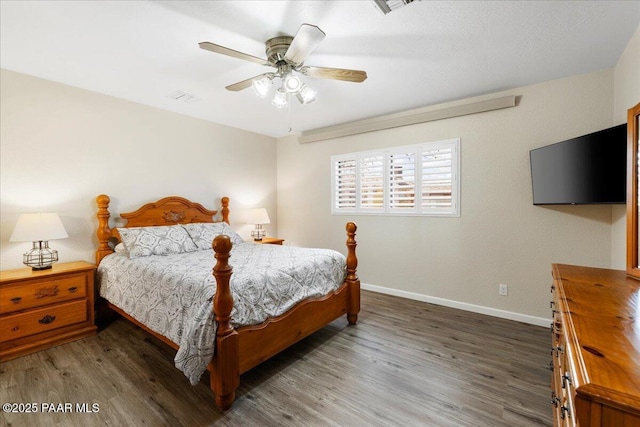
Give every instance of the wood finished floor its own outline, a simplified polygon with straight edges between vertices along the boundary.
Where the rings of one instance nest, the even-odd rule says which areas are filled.
[[[174,351],[121,318],[94,336],[0,364],[0,402],[90,403],[98,403],[100,412],[17,414],[0,412],[0,426],[292,426],[547,426],[551,426],[549,354],[550,338],[548,329],[420,302],[363,291],[361,312],[357,326],[349,326],[343,317],[242,376],[236,402],[228,412],[220,413],[215,407],[207,376],[194,388],[173,365]]]

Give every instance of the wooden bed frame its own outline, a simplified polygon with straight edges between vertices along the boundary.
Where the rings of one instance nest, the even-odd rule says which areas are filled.
[[[350,325],[355,325],[360,308],[360,282],[356,273],[357,263],[355,233],[357,228],[355,223],[350,222],[346,224],[347,240],[347,274],[345,282],[334,292],[326,296],[308,299],[299,303],[286,313],[257,325],[233,328],[230,321],[233,301],[229,286],[232,269],[228,262],[232,244],[228,235],[217,236],[212,243],[217,261],[212,271],[217,283],[217,288],[212,307],[218,325],[214,355],[208,366],[211,388],[215,394],[215,402],[219,409],[226,410],[233,404],[240,375],[345,314]],[[119,214],[127,221],[124,227],[154,226],[180,224],[195,222],[229,222],[229,197],[222,197],[221,221],[212,220],[218,212],[205,209],[202,205],[177,196],[172,196],[144,205],[134,212]],[[106,194],[96,197],[98,208],[97,216],[98,222],[97,234],[99,245],[95,255],[97,265],[106,256],[114,252],[112,245],[121,240],[117,230],[109,227],[109,208],[110,199]],[[116,306],[108,303],[108,307],[175,349],[179,346],[167,338],[152,331]]]

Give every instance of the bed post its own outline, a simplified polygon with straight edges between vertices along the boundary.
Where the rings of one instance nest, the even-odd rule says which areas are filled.
[[[355,237],[357,226],[354,222],[349,222],[346,224],[347,238],[346,244],[348,252],[346,260],[347,270],[346,282],[349,288],[349,304],[347,314],[347,319],[349,324],[352,325],[356,324],[359,311],[360,311],[360,281],[356,273],[357,266],[358,262],[356,254],[356,248],[357,244]]]
[[[113,249],[109,245],[109,240],[111,237],[111,230],[109,226],[109,220],[110,216],[109,207],[110,200],[109,196],[103,194],[96,197],[96,200],[98,207],[97,217],[98,221],[97,236],[99,245],[96,251],[96,264],[99,264],[102,259],[109,254],[113,253]]]
[[[213,308],[215,319],[217,323],[215,354],[210,364],[210,370],[211,374],[210,385],[215,394],[216,404],[221,411],[229,408],[235,399],[235,391],[239,384],[239,355],[238,336],[230,321],[233,302],[229,284],[233,268],[228,263],[232,244],[230,238],[225,235],[219,235],[214,240],[212,244],[217,262],[213,269],[217,287],[213,302]]]
[[[229,202],[229,198],[227,197],[222,197],[221,201],[222,205],[221,214],[222,212],[222,217],[223,221],[229,224],[229,207],[228,209]]]

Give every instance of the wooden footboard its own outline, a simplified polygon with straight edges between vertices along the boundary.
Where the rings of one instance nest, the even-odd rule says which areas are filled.
[[[217,236],[212,243],[216,261],[213,272],[217,285],[212,308],[217,325],[215,353],[208,367],[211,374],[210,386],[215,394],[216,405],[222,410],[229,409],[235,398],[235,391],[239,385],[239,376],[243,373],[345,314],[350,325],[356,324],[360,308],[360,282],[356,273],[357,265],[355,233],[357,228],[355,223],[349,222],[346,226],[347,237],[346,276],[345,282],[334,292],[328,295],[303,301],[284,314],[258,325],[235,329],[231,324],[231,312],[233,308],[233,298],[229,287],[232,270],[229,260],[232,243],[227,235]],[[150,226],[197,222],[212,222],[217,212],[208,210],[201,205],[180,197],[172,196],[144,205],[134,212],[121,214],[122,218],[127,220],[125,227]],[[114,252],[111,245],[119,240],[118,231],[109,227],[109,197],[101,194],[96,200],[98,207],[97,217],[98,221],[96,260],[98,264],[106,256]],[[176,349],[178,345],[167,338],[155,333],[118,308],[111,306],[114,310]],[[222,221],[229,223],[228,197],[222,197]]]
[[[217,289],[213,304],[213,309],[218,326],[214,356],[209,366],[211,374],[211,387],[216,396],[216,404],[222,410],[229,409],[235,398],[235,390],[239,384],[239,375],[243,373],[304,338],[346,313],[349,325],[355,325],[360,308],[360,282],[356,274],[357,264],[355,235],[357,228],[356,223],[350,222],[346,225],[347,237],[347,273],[345,282],[340,288],[331,294],[322,297],[309,299],[301,302],[282,315],[266,321],[259,325],[242,327],[235,330],[230,323],[230,315],[233,305],[229,284],[232,268],[228,263],[229,255],[232,245],[229,237],[222,235],[215,238],[212,245],[217,262],[213,270],[217,283]]]

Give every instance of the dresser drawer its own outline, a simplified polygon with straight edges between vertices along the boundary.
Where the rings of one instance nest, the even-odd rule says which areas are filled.
[[[77,274],[79,275],[68,276],[55,279],[50,279],[44,278],[24,284],[16,284],[3,287],[0,297],[0,314],[4,314],[64,301],[86,297],[87,289],[86,274]]]
[[[29,311],[2,316],[0,323],[0,342],[4,342],[73,324],[83,322],[87,320],[87,299],[80,300],[53,305],[42,308],[30,310]]]

